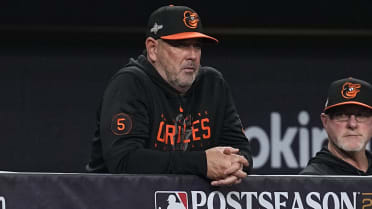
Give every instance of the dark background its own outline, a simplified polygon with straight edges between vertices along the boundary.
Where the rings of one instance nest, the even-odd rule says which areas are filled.
[[[227,2],[202,1],[43,1],[14,1],[0,2],[0,170],[48,172],[84,172],[84,165],[89,160],[91,138],[95,129],[95,112],[110,76],[127,63],[129,57],[136,57],[144,47],[144,30],[149,14],[160,6],[170,4],[190,6],[198,12],[208,33],[221,40],[218,46],[207,46],[203,49],[202,64],[214,66],[222,72],[230,84],[244,127],[261,126],[270,136],[270,113],[277,112],[281,113],[283,133],[287,127],[300,126],[297,117],[300,111],[305,110],[310,114],[310,122],[306,128],[321,127],[319,116],[325,101],[327,87],[332,80],[352,76],[372,82],[372,1],[327,1],[323,0],[301,1],[231,1]],[[294,174],[301,168],[287,168],[284,162],[282,168],[271,168],[269,164],[254,171],[263,174],[285,173]],[[259,149],[253,139],[253,148]]]

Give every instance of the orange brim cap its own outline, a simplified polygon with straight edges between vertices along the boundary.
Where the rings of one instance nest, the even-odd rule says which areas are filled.
[[[332,108],[344,105],[350,105],[350,104],[362,106],[369,109],[372,109],[372,85],[365,81],[355,78],[349,77],[332,82],[328,90],[328,97],[323,111],[325,112]]]
[[[343,102],[329,106],[324,109],[324,111],[325,111],[331,108],[344,105],[351,104],[362,106],[367,108],[372,109],[372,107],[366,104],[359,102],[353,101],[349,101],[347,102]]]
[[[179,40],[186,39],[201,38],[208,39],[212,40],[217,43],[219,42],[216,38],[209,36],[199,32],[184,32],[180,33],[169,35],[159,37],[162,39],[169,40]]]

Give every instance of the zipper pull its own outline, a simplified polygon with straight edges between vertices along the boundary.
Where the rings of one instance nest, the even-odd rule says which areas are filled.
[[[182,114],[183,113],[183,109],[180,105],[179,110]]]

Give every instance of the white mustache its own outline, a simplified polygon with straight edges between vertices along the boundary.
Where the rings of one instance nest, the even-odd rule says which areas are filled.
[[[187,67],[183,67],[183,69],[191,69],[195,70],[197,69],[193,66],[185,66]]]
[[[182,68],[189,68],[196,69],[196,64],[194,62],[190,61],[191,62],[187,62]]]
[[[362,134],[356,133],[346,133],[348,134],[344,134],[344,136],[362,136]]]

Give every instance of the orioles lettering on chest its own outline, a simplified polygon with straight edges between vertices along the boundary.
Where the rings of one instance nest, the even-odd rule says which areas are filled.
[[[197,141],[209,139],[211,138],[210,118],[205,115],[202,116],[199,112],[198,115],[199,117],[193,120],[191,116],[183,117],[182,113],[176,116],[176,120],[168,122],[165,118],[160,122],[158,126],[157,137],[157,143],[171,144],[172,145],[184,143],[184,144],[189,143],[192,141]]]

